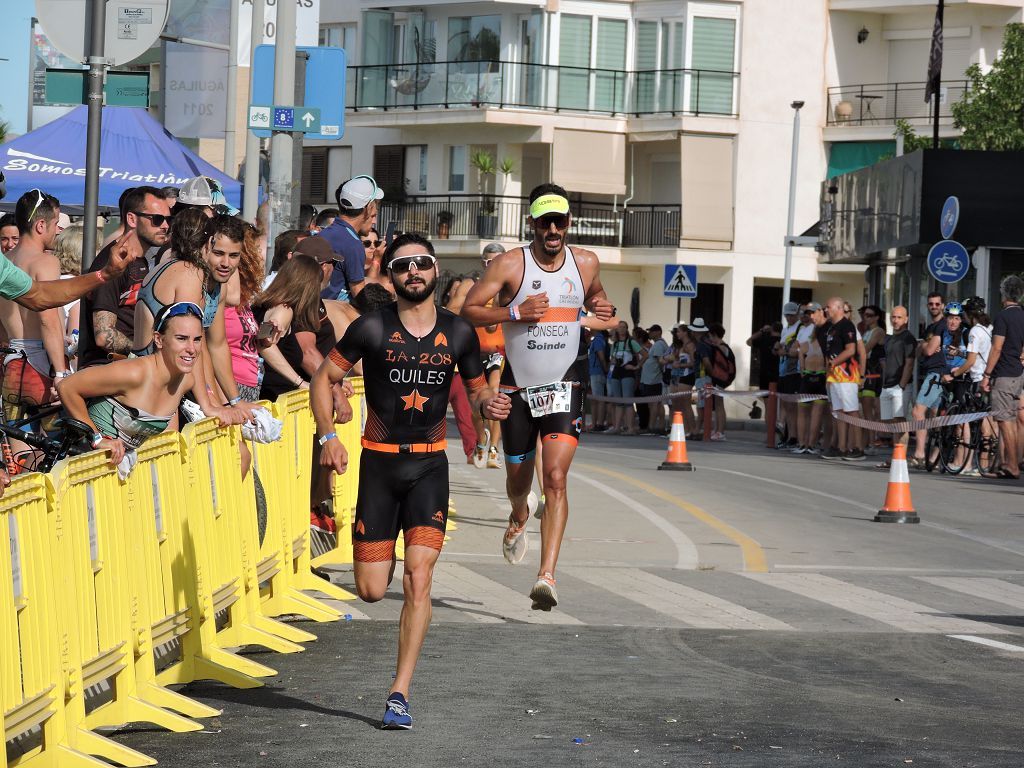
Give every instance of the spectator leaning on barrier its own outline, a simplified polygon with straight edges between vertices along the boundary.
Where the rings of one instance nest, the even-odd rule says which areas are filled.
[[[327,288],[322,291],[321,298],[346,301],[361,291],[365,281],[365,269],[366,253],[361,240],[367,237],[375,225],[378,211],[378,202],[385,195],[371,176],[359,175],[338,186],[335,195],[340,212],[337,218],[318,235],[328,242],[336,255],[340,267],[334,270]]]
[[[891,312],[892,332],[885,342],[881,378],[881,390],[879,398],[879,417],[884,422],[902,421],[907,418],[907,407],[911,399],[910,384],[912,380],[917,342],[914,336],[908,329],[908,313],[904,306],[895,306]],[[893,435],[893,442],[906,445],[909,435],[904,432]],[[889,461],[880,463],[879,468],[888,468]]]
[[[992,347],[981,384],[982,391],[991,392],[991,408],[994,419],[999,423],[1002,466],[999,472],[1000,476],[1011,479],[1018,479],[1020,475],[1017,450],[1018,433],[1017,414],[1021,392],[1024,387],[1024,366],[1021,361],[1021,353],[1024,346],[1024,310],[1019,303],[1024,292],[1024,282],[1017,275],[1009,275],[1000,282],[1000,291],[1003,307],[993,325]]]

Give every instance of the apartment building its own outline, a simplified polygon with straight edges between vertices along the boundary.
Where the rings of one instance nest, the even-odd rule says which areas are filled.
[[[569,241],[594,249],[602,260],[602,277],[612,299],[624,311],[634,287],[640,287],[641,322],[667,325],[696,316],[722,321],[741,362],[741,383],[750,363],[743,342],[755,327],[780,315],[794,100],[803,100],[796,220],[803,230],[818,221],[818,199],[827,159],[823,138],[827,109],[828,3],[805,0],[747,0],[743,2],[562,0],[558,2],[442,3],[390,2],[386,5],[363,1],[357,6],[321,5],[321,43],[345,47],[348,54],[346,132],[340,142],[305,143],[304,200],[326,204],[339,181],[355,173],[372,173],[388,192],[381,220],[398,220],[400,229],[429,233],[448,267],[473,270],[482,243],[495,239],[511,247],[527,238],[525,196],[534,185],[551,179],[570,190],[576,217]],[[858,302],[863,294],[864,267],[820,265],[816,252],[807,248],[793,251],[793,295],[799,299],[839,294]],[[696,264],[699,296],[679,301],[663,296],[664,264]],[[493,161],[494,173],[481,173],[480,153]]]

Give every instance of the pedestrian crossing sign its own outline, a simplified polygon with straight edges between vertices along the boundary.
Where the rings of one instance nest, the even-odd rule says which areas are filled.
[[[664,269],[664,295],[668,297],[693,298],[697,296],[697,269],[696,265],[665,264]]]

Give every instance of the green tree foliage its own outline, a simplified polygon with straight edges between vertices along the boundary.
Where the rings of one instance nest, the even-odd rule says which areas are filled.
[[[1024,24],[1014,23],[1006,26],[1002,53],[994,62],[990,71],[985,75],[977,64],[972,65],[965,71],[969,82],[966,97],[952,106],[955,126],[963,131],[959,146],[965,149],[990,150],[1024,150]]]

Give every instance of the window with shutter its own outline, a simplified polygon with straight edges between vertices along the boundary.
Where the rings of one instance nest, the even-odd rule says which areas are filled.
[[[601,70],[595,76],[595,88],[594,109],[599,111],[622,112],[625,81],[627,24],[625,20],[599,19],[597,30],[596,69]]]
[[[635,67],[637,71],[636,80],[636,112],[652,112],[654,107],[656,91],[656,71],[658,59],[658,23],[651,21],[638,21],[635,26]]]
[[[691,26],[691,45],[690,68],[694,70],[703,70],[692,75],[690,85],[690,110],[699,113],[733,114],[733,72],[735,67],[736,19],[695,16]]]
[[[591,41],[592,18],[583,16],[562,15],[560,19],[560,39],[558,87],[558,104],[559,108],[585,110],[589,108],[590,93]],[[582,69],[566,69],[569,67],[577,67]]]
[[[328,149],[324,147],[303,147],[302,166],[301,197],[301,203],[322,204],[329,199],[327,179],[328,175]]]
[[[384,200],[404,200],[405,192],[404,170],[405,166],[405,145],[383,145],[374,147],[373,176],[379,188],[385,192]]]

